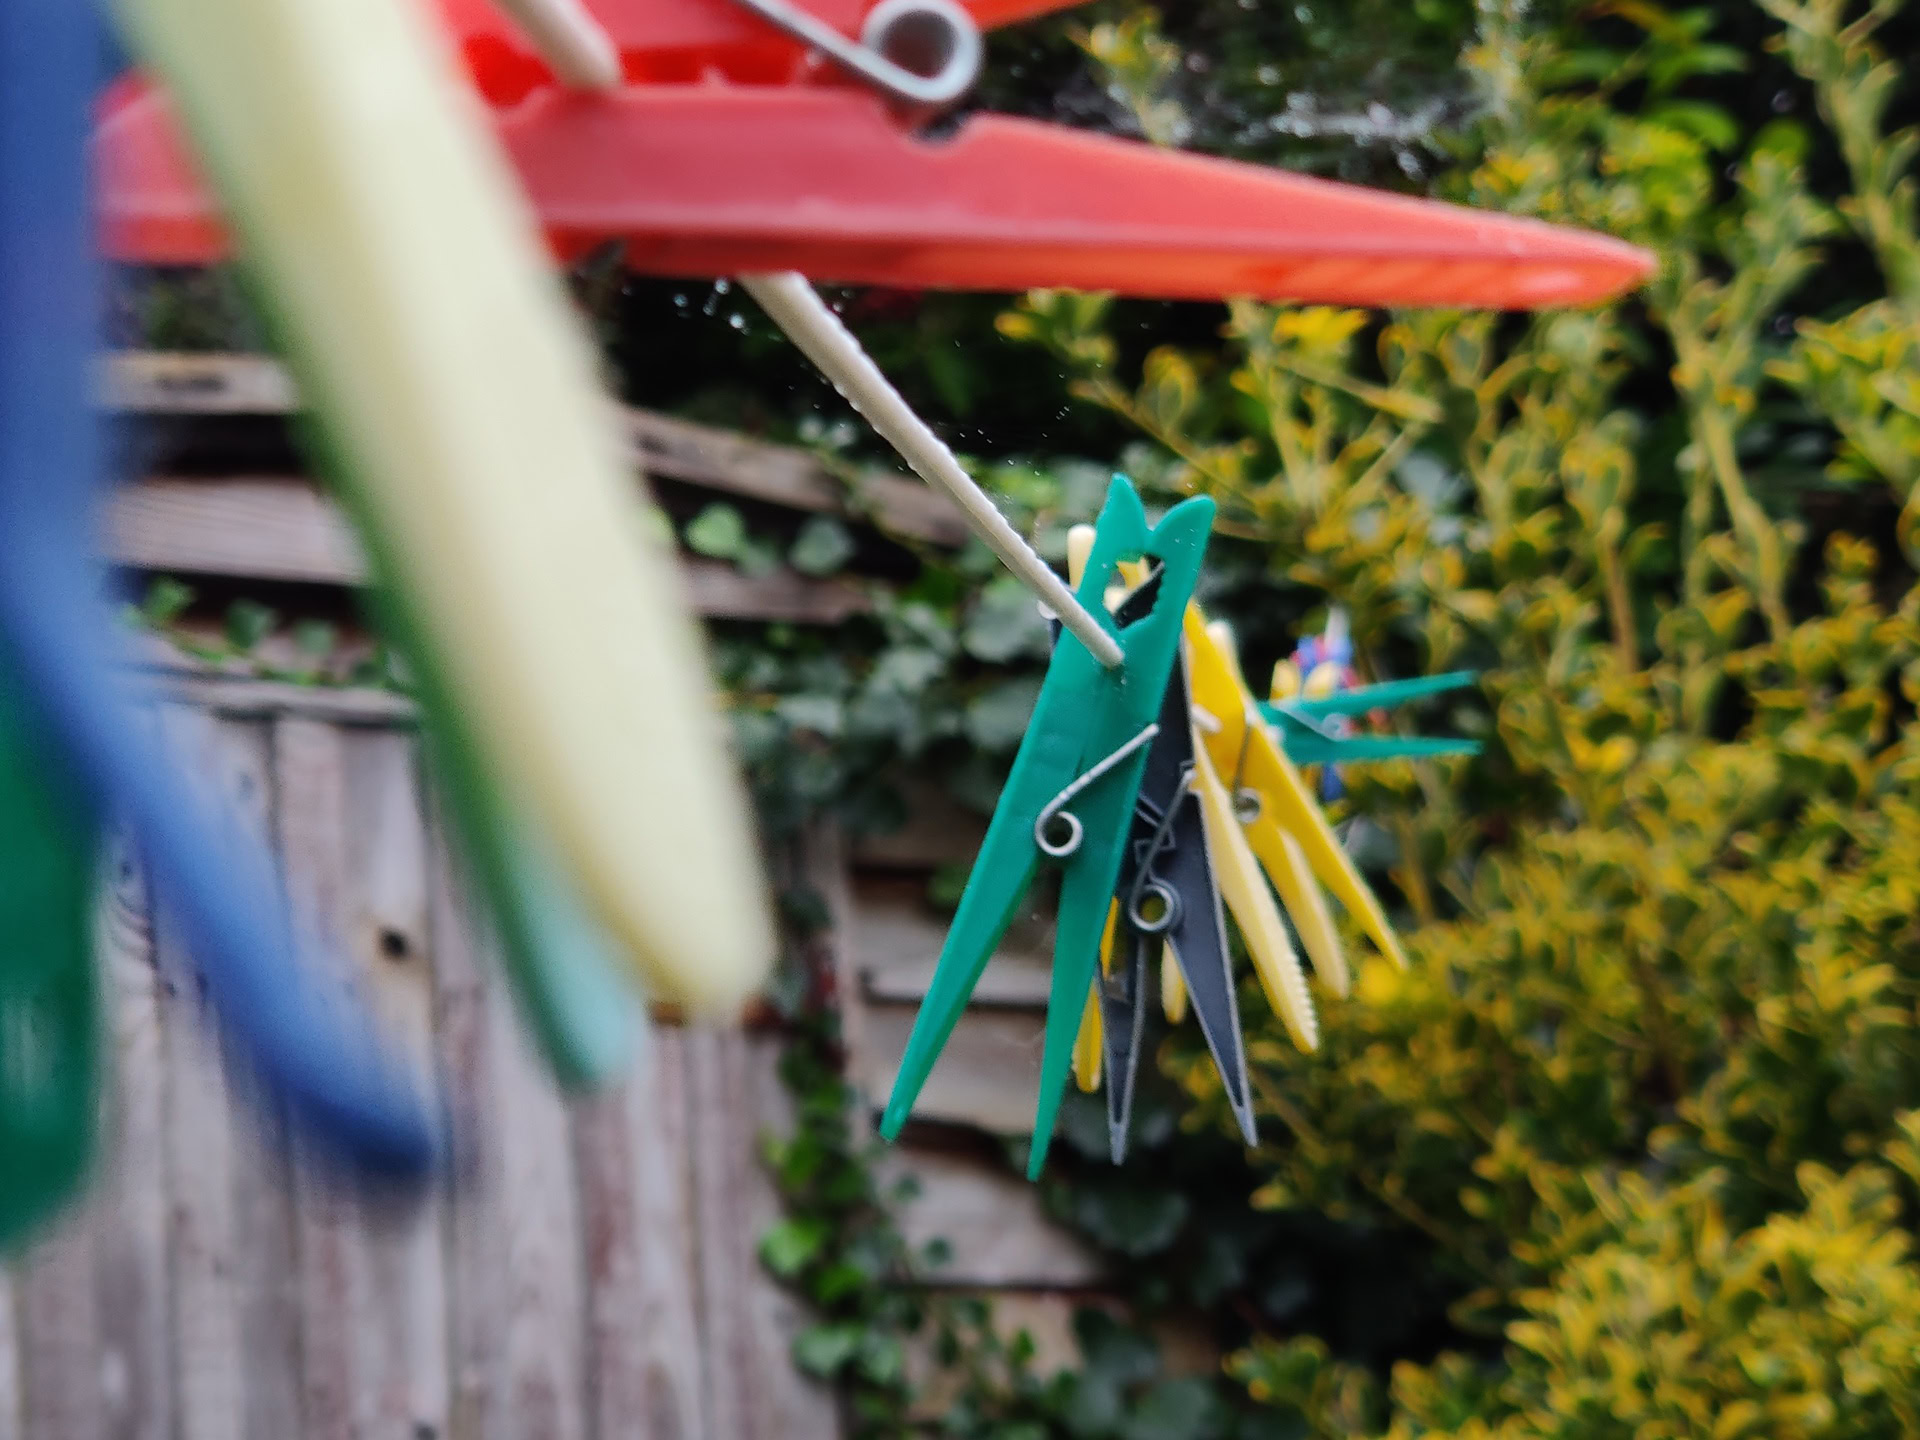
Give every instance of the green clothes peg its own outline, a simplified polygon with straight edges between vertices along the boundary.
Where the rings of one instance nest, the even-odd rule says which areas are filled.
[[[1105,670],[1072,634],[1062,635],[908,1042],[881,1126],[883,1137],[895,1139],[989,959],[1030,886],[1043,856],[1061,864],[1062,877],[1048,1015],[1028,1177],[1041,1173],[1098,962],[1099,946],[1131,829],[1135,800],[1173,665],[1179,654],[1183,618],[1203,561],[1216,507],[1204,497],[1182,502],[1151,529],[1132,485],[1117,476],[1111,485],[1078,597],[1121,646],[1122,663]],[[1120,560],[1144,557],[1159,564],[1158,594],[1149,613],[1120,629],[1102,602]]]
[[[1465,739],[1335,734],[1319,722],[1329,717],[1354,715],[1399,706],[1427,696],[1470,687],[1478,678],[1477,672],[1463,671],[1352,688],[1319,698],[1293,697],[1260,704],[1261,716],[1278,729],[1286,757],[1300,765],[1448,755],[1475,755],[1482,749],[1479,742]]]
[[[92,830],[80,799],[49,787],[49,778],[61,773],[25,725],[10,665],[0,665],[0,1253],[14,1245],[72,1195],[83,1179],[94,1148],[100,1057],[97,985],[92,956]]]

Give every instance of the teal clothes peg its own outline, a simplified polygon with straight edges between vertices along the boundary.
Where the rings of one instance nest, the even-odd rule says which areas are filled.
[[[74,1195],[83,1182],[94,1151],[101,1059],[98,989],[92,954],[92,852],[95,829],[82,798],[49,782],[62,772],[31,730],[11,665],[0,664],[0,1254],[22,1241]]]
[[[1406,737],[1387,735],[1350,735],[1335,732],[1320,722],[1332,717],[1356,715],[1403,705],[1417,699],[1470,687],[1478,681],[1478,672],[1462,671],[1352,688],[1319,698],[1292,697],[1259,705],[1262,718],[1278,729],[1286,756],[1297,765],[1350,763],[1356,761],[1480,754],[1482,747],[1479,741],[1452,737]]]
[[[1150,529],[1138,495],[1123,477],[1113,479],[1078,596],[1120,645],[1122,663],[1106,670],[1071,633],[1063,634],[1053,654],[1035,709],[984,840],[906,1047],[880,1128],[884,1138],[896,1138],[970,995],[1045,858],[1060,864],[1062,877],[1045,1040],[1028,1175],[1039,1177],[1070,1073],[1072,1054],[1098,966],[1100,943],[1131,831],[1135,802],[1181,638],[1183,618],[1203,562],[1216,507],[1205,497],[1184,501]],[[1158,591],[1149,613],[1121,628],[1102,602],[1121,559],[1158,561]]]

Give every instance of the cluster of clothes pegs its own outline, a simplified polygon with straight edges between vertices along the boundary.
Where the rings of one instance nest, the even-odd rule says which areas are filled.
[[[763,981],[775,943],[743,791],[722,744],[697,628],[680,603],[671,559],[639,525],[614,419],[551,265],[617,240],[638,271],[673,276],[736,275],[928,481],[945,487],[1066,628],[1015,794],[1033,802],[996,826],[950,950],[985,956],[1039,859],[1060,860],[1073,878],[1055,999],[1078,1017],[1117,886],[1155,896],[1193,825],[1167,786],[1184,762],[1155,743],[1185,632],[1185,683],[1219,723],[1201,734],[1192,768],[1244,779],[1273,812],[1300,805],[1272,731],[1237,699],[1230,659],[1189,608],[1211,508],[1193,500],[1150,531],[1123,486],[1087,564],[1082,596],[1099,596],[1128,558],[1154,557],[1127,624],[1086,603],[1029,550],[801,277],[856,285],[1110,289],[1159,299],[1235,295],[1352,303],[1531,306],[1603,299],[1645,275],[1643,253],[1594,236],[993,115],[933,139],[924,121],[959,100],[982,64],[981,29],[1062,8],[1070,0],[113,0],[114,21],[142,72],[106,76],[98,15],[73,0],[0,3],[0,1245],[23,1233],[81,1185],[92,1148],[103,1059],[88,902],[99,826],[122,821],[194,953],[211,1008],[294,1122],[344,1164],[401,1178],[425,1178],[445,1160],[442,1109],[386,1050],[353,993],[350,964],[293,930],[270,856],[165,759],[116,667],[89,524],[106,472],[88,398],[103,262],[190,266],[235,257],[307,400],[311,450],[323,462],[371,554],[384,628],[422,688],[424,727],[469,866],[481,878],[521,1012],[562,1084],[600,1084],[624,1070],[645,993],[726,1014]],[[1316,875],[1391,944],[1365,893],[1305,819],[1287,833],[1244,827],[1257,855],[1298,846]],[[958,1000],[931,1001],[889,1115],[895,1129]],[[1198,1010],[1212,1013],[1225,980],[1197,960],[1210,942],[1170,919]],[[1148,768],[1163,810],[1130,820]]]
[[[1087,1092],[1105,1083],[1112,1161],[1123,1161],[1147,1011],[1156,990],[1171,1019],[1193,1012],[1247,1144],[1257,1140],[1226,914],[1232,914],[1265,997],[1302,1050],[1318,1047],[1318,1019],[1279,899],[1319,975],[1341,997],[1351,989],[1350,972],[1324,891],[1336,897],[1381,952],[1404,968],[1405,957],[1379,903],[1344,849],[1301,773],[1300,765],[1478,751],[1472,740],[1327,734],[1327,715],[1372,712],[1472,683],[1469,672],[1350,689],[1322,700],[1256,702],[1243,679],[1230,627],[1208,620],[1192,599],[1213,518],[1212,500],[1182,501],[1149,531],[1141,501],[1125,477],[1115,477],[1097,527],[1077,527],[1069,536],[1069,566],[1082,603],[1097,607],[1122,651],[1121,665],[1104,671],[1055,627],[1055,655],[905,1050],[881,1131],[896,1138],[985,966],[1046,859],[1061,867],[1054,958],[1029,1177],[1039,1177],[1070,1072]],[[1275,668],[1274,689],[1289,694],[1297,658]]]

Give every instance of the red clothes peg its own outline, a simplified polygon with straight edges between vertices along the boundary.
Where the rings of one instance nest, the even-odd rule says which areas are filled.
[[[1636,247],[1582,231],[1179,152],[1045,123],[978,113],[936,139],[842,70],[810,60],[807,48],[735,0],[591,0],[619,54],[626,83],[610,93],[578,94],[559,89],[533,49],[485,0],[436,0],[558,255],[567,259],[613,238],[626,241],[628,263],[641,272],[686,277],[794,270],[820,281],[912,288],[1015,290],[1055,286],[1169,299],[1246,295],[1313,303],[1525,309],[1603,301],[1650,275],[1654,259]],[[103,244],[114,257],[144,263],[205,264],[224,255],[228,241],[157,94],[135,81],[108,97],[96,138]],[[988,26],[1063,7],[1064,0],[968,0],[969,13]],[[873,8],[869,0],[807,0],[812,17],[853,38]]]

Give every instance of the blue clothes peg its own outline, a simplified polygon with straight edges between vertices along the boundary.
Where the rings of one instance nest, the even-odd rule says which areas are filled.
[[[439,1129],[406,1073],[380,1052],[370,1017],[348,1001],[338,977],[321,978],[301,959],[274,866],[212,799],[188,782],[145,733],[112,670],[112,633],[91,554],[92,514],[102,472],[101,445],[89,397],[99,300],[90,219],[88,145],[102,49],[98,17],[82,0],[0,0],[0,638],[16,666],[25,700],[87,805],[123,815],[137,838],[158,888],[176,912],[221,1022],[322,1149],[364,1169],[396,1176],[421,1175],[436,1161]]]

